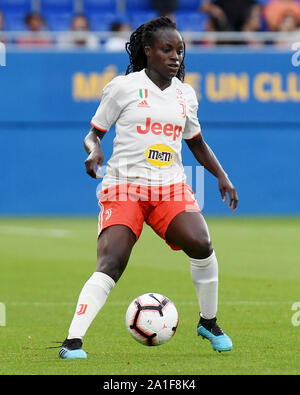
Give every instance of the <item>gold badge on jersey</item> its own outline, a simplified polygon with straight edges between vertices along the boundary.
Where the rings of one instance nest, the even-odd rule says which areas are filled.
[[[152,165],[158,167],[167,167],[171,165],[173,161],[175,156],[175,151],[174,153],[173,149],[166,145],[161,144],[157,144],[151,146],[146,149],[145,153],[145,157],[148,162]]]

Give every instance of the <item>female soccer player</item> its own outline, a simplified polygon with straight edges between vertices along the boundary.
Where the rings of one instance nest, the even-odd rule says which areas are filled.
[[[95,169],[103,164],[104,159],[100,142],[113,123],[117,126],[112,155],[107,165],[99,200],[100,204],[97,269],[82,288],[68,335],[59,352],[61,358],[67,359],[88,357],[82,348],[82,339],[93,320],[106,301],[108,295],[124,271],[133,247],[140,235],[144,221],[174,249],[181,249],[189,256],[191,265],[191,276],[195,286],[200,308],[200,320],[197,327],[197,333],[210,341],[214,350],[229,351],[232,347],[232,342],[216,323],[218,296],[218,263],[210,238],[208,228],[191,189],[187,184],[181,160],[181,143],[183,138],[199,163],[218,178],[219,188],[224,202],[229,197],[228,206],[233,210],[237,208],[238,199],[236,191],[214,154],[203,139],[197,117],[198,102],[194,90],[184,82],[184,42],[174,23],[166,17],[159,17],[146,23],[133,32],[126,47],[130,60],[125,76],[117,76],[104,88],[101,102],[91,123],[92,127],[85,139],[85,148],[88,154],[85,164],[87,173],[94,178],[98,177]]]

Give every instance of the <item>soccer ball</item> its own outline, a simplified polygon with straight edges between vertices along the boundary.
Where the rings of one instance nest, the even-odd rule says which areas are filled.
[[[156,293],[146,293],[134,299],[129,306],[126,313],[126,325],[129,332],[135,340],[146,346],[155,346],[163,344],[170,340],[175,333],[178,325],[178,312],[173,302],[163,295]]]

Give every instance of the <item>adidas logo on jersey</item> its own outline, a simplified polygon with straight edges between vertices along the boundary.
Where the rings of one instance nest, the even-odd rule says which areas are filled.
[[[139,89],[138,91],[140,99],[142,99],[142,100],[138,105],[138,107],[147,108],[149,108],[150,107],[146,100],[148,97],[148,89]]]
[[[138,105],[138,107],[149,108],[150,108],[150,105],[146,102],[148,101],[145,100],[141,101]]]

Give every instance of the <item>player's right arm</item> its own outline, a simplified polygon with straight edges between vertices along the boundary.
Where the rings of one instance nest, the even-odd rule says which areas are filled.
[[[93,178],[98,178],[96,171],[96,166],[99,170],[102,165],[104,160],[104,156],[101,147],[101,141],[105,134],[105,132],[99,130],[94,127],[92,127],[89,132],[86,136],[84,140],[84,147],[88,155],[87,159],[85,160],[86,172]]]
[[[104,156],[101,149],[101,140],[105,134],[110,128],[112,124],[115,124],[123,107],[123,101],[126,102],[127,94],[126,89],[123,88],[122,80],[124,81],[125,76],[117,76],[104,87],[100,104],[91,122],[92,127],[90,131],[84,139],[84,145],[85,149],[88,154],[88,157],[85,162],[86,167],[86,171],[92,178],[99,178],[96,171],[96,167],[99,169],[102,165],[104,160]]]

